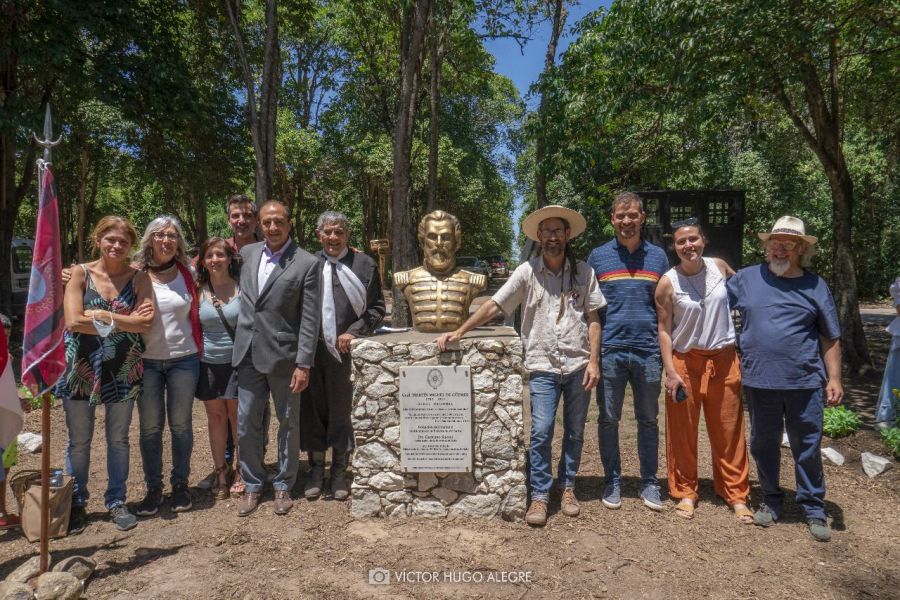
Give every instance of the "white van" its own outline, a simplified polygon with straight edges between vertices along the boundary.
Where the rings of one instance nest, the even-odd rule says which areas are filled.
[[[10,255],[12,282],[11,288],[12,292],[11,303],[14,314],[22,314],[27,303],[29,285],[33,253],[34,239],[14,238],[12,242]]]

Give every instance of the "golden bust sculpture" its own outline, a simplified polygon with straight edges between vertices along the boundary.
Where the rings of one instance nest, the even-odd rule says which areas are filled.
[[[402,290],[412,312],[414,328],[419,332],[434,333],[453,331],[468,318],[471,302],[487,285],[486,276],[457,268],[455,256],[461,241],[461,230],[457,217],[440,210],[436,210],[424,216],[418,227],[418,240],[423,252],[423,266],[407,271],[395,273],[393,277],[394,284]]]

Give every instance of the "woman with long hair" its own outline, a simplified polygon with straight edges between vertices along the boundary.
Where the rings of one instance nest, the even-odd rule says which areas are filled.
[[[196,397],[204,402],[207,414],[210,444],[214,465],[214,478],[210,489],[214,499],[225,499],[229,497],[229,479],[233,473],[225,459],[226,441],[230,430],[233,440],[238,441],[237,422],[237,371],[231,366],[235,332],[240,306],[240,291],[234,258],[235,252],[222,237],[212,237],[201,245],[197,262],[197,288],[200,299],[199,318],[203,334],[203,358],[200,364],[200,376]],[[238,479],[232,489],[235,493],[240,492]],[[235,447],[235,456],[239,458],[239,449]]]
[[[675,514],[688,519],[692,518],[698,498],[697,443],[700,410],[704,413],[711,447],[714,491],[730,505],[740,523],[751,524],[753,515],[747,505],[749,490],[749,468],[740,391],[741,376],[735,346],[735,331],[730,312],[725,282],[734,272],[723,260],[703,257],[706,240],[696,218],[675,224],[673,238],[675,251],[681,262],[660,278],[655,294],[661,355],[666,374],[666,447],[669,495],[678,500]]]
[[[136,511],[138,516],[150,516],[156,514],[163,500],[162,457],[162,433],[167,419],[172,441],[172,459],[170,507],[173,512],[188,511],[192,506],[188,483],[193,442],[192,421],[193,400],[200,371],[200,356],[203,346],[198,314],[199,304],[187,253],[187,245],[180,222],[175,217],[166,215],[156,218],[147,225],[136,261],[140,269],[147,273],[152,284],[155,308],[152,326],[144,336],[144,391],[138,402],[140,425],[140,446],[147,493]]]
[[[130,265],[131,251],[137,241],[137,233],[129,221],[118,216],[106,216],[97,223],[90,237],[99,256],[97,260],[74,267],[65,290],[64,307],[68,335],[66,341],[67,370],[56,392],[62,396],[68,431],[66,460],[68,473],[75,478],[69,528],[69,533],[78,533],[85,528],[87,521],[85,508],[88,498],[87,484],[90,466],[90,452],[97,406],[104,406],[108,481],[104,501],[113,521],[120,530],[129,530],[138,522],[125,506],[126,486],[129,469],[129,429],[134,403],[142,395],[144,345],[141,334],[148,332],[155,315],[149,277]]]

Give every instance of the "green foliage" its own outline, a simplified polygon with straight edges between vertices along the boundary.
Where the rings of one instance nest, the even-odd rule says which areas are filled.
[[[891,428],[883,430],[880,433],[883,441],[886,445],[895,459],[900,460],[900,426],[896,426]]]
[[[854,412],[842,405],[824,408],[824,422],[823,431],[828,437],[835,438],[845,437],[856,431],[861,426],[861,422],[858,416]]]
[[[29,388],[23,385],[18,387],[18,391],[19,397],[25,400],[29,406],[31,410],[41,410],[42,402],[40,396],[34,396]],[[50,402],[50,406],[53,407],[57,404],[57,398],[53,393],[49,393]]]

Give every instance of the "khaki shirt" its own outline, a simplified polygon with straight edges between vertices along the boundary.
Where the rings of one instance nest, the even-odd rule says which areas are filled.
[[[531,371],[540,371],[567,375],[583,368],[588,364],[590,357],[587,314],[604,307],[607,303],[599,288],[593,269],[584,262],[577,261],[574,288],[571,281],[568,260],[558,276],[545,267],[542,257],[536,257],[519,266],[504,285],[491,298],[507,316],[522,304],[521,336],[525,352],[525,366]]]

